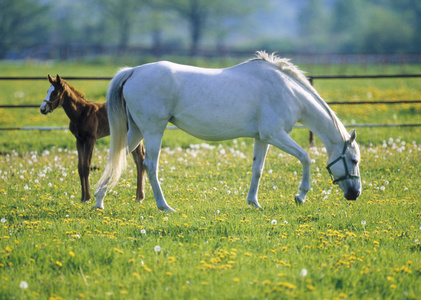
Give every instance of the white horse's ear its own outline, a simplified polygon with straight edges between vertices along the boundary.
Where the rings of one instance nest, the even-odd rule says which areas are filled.
[[[350,142],[351,144],[354,140],[355,142],[356,136],[357,138],[356,131],[355,129],[352,129],[349,134],[350,134]]]

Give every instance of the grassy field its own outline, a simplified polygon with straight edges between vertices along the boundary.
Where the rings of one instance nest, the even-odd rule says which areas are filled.
[[[91,210],[93,203],[81,204],[74,137],[67,131],[48,132],[28,131],[0,132],[0,299],[278,299],[417,299],[421,293],[421,169],[421,136],[419,128],[358,128],[358,139],[361,144],[363,193],[356,202],[347,202],[338,188],[332,185],[325,168],[327,158],[320,141],[316,141],[316,148],[308,149],[308,131],[301,129],[294,130],[291,136],[309,152],[313,162],[311,174],[312,188],[304,205],[297,207],[293,199],[300,181],[302,167],[296,159],[272,147],[268,154],[259,196],[263,211],[247,207],[245,199],[251,177],[252,139],[242,139],[217,143],[205,143],[176,130],[167,131],[164,139],[159,176],[168,204],[178,211],[171,214],[158,212],[148,181],[146,187],[146,198],[142,204],[134,203],[136,179],[132,162],[118,185],[107,195],[104,211]],[[326,101],[421,99],[420,79],[405,80],[319,81],[315,85]],[[345,124],[358,123],[419,123],[420,105],[415,106],[363,106],[333,107]],[[35,69],[32,63],[20,65],[5,64],[0,69],[0,76],[16,76],[26,74],[37,76],[59,73],[63,76],[92,75],[111,76],[117,66],[107,65],[62,64],[40,65]],[[0,127],[31,126],[67,126],[66,116],[60,109],[51,116],[41,116],[37,110],[4,110],[0,111]],[[1,82],[0,97],[2,103],[41,104],[49,85],[45,82]],[[107,158],[108,139],[98,141],[93,160],[92,184],[99,179]],[[107,82],[71,82],[92,100],[103,101]],[[421,72],[420,66],[407,66],[406,71]],[[314,68],[312,75],[321,75],[321,69]],[[355,73],[375,72],[350,68]],[[390,67],[388,73],[400,73]]]

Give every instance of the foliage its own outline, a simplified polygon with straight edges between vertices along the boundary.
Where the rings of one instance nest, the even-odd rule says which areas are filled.
[[[37,1],[25,0],[1,0],[0,5],[0,59],[4,58],[8,51],[16,50],[14,48],[15,44],[27,46],[32,46],[40,40],[38,39],[45,39],[49,32],[46,22],[42,16],[45,16],[48,11],[47,6],[39,4]]]
[[[217,48],[254,48],[263,45],[270,51],[364,53],[416,53],[420,50],[421,39],[417,29],[421,27],[421,6],[418,1],[335,0],[331,1],[312,0],[308,1],[272,1],[260,2],[252,1],[216,0],[212,1],[198,0],[175,0],[171,1],[155,0],[142,1],[134,0],[114,1],[82,0],[45,0],[41,1],[19,0],[3,0],[0,5],[0,58],[30,57],[32,52],[43,58],[59,58],[66,59],[69,49],[79,55],[78,50],[82,45],[84,49],[89,48],[93,55],[106,49],[110,52],[118,54],[130,47],[152,47],[158,57],[163,49],[189,46],[193,56],[201,45],[213,45]]]
[[[341,0],[334,1],[331,6],[324,5],[321,1],[313,0],[307,2],[301,12],[301,29],[305,37],[305,42],[314,47],[313,52],[325,51],[345,53],[378,53],[415,52],[419,51],[419,38],[415,28],[419,28],[419,17],[421,13],[421,6],[415,1],[389,1],[355,0],[351,1]],[[322,37],[326,38],[319,42]]]

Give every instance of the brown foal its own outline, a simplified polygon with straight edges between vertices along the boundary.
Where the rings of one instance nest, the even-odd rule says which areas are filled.
[[[98,139],[110,135],[107,111],[104,103],[95,103],[86,100],[83,94],[70,85],[57,74],[55,79],[48,75],[48,79],[51,85],[46,98],[40,108],[40,113],[45,114],[51,112],[61,105],[70,120],[69,129],[76,138],[78,155],[78,170],[80,178],[82,190],[81,202],[85,202],[91,199],[90,191],[89,176],[91,164],[91,160],[95,142]],[[137,184],[136,201],[141,202],[144,198],[144,177],[145,171],[143,165],[145,153],[142,141],[132,153],[137,170]]]

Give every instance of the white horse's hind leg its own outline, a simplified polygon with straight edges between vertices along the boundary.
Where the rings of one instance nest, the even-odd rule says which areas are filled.
[[[303,172],[302,179],[299,189],[300,193],[295,195],[295,201],[297,204],[301,204],[305,202],[306,195],[310,189],[310,171],[311,161],[308,153],[301,148],[285,131],[281,131],[276,135],[272,135],[268,141],[269,143],[290,154],[294,156],[299,159],[301,163],[303,168]]]
[[[143,163],[147,173],[153,191],[157,206],[160,210],[174,212],[175,210],[168,205],[163,195],[158,179],[158,167],[162,136],[162,135],[145,135],[145,159]]]
[[[142,132],[139,129],[133,119],[129,111],[127,110],[129,129],[127,134],[128,138],[128,150],[131,154],[134,150],[139,144],[143,138]]]
[[[264,164],[269,145],[266,143],[258,139],[255,139],[254,148],[253,158],[252,173],[252,177],[249,192],[247,198],[247,204],[257,208],[262,209],[259,203],[257,198],[260,179],[264,168]]]
[[[104,209],[103,201],[106,195],[107,191],[107,186],[109,179],[107,179],[104,183],[104,184],[98,187],[94,195],[96,199],[96,203],[93,207],[93,208]]]

